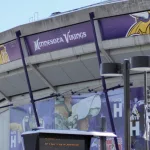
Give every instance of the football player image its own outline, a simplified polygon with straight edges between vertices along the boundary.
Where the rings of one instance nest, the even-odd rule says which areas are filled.
[[[10,129],[14,131],[18,131],[22,133],[23,132],[27,131],[31,131],[33,129],[37,127],[35,118],[31,105],[28,109],[27,115],[24,115],[26,116],[22,119],[22,123],[21,124],[17,123],[11,123],[10,125]],[[39,118],[41,128],[42,127],[44,127],[44,120],[41,118]]]
[[[25,105],[11,108],[10,111],[10,150],[23,150],[22,144],[23,145],[21,134],[24,132],[33,130],[33,129],[37,128],[36,121],[33,109],[31,104],[27,104]],[[52,99],[36,103],[36,107],[40,124],[40,127],[46,129],[53,129],[54,127],[54,114],[55,100],[53,99]]]
[[[101,102],[102,104],[101,98],[99,94],[94,94],[94,95],[84,98],[80,100],[72,106],[72,113],[70,117],[68,119],[68,125],[69,129],[75,129],[84,131],[88,131],[89,129],[90,123],[89,121],[91,118],[96,116],[99,115],[99,114],[101,110]],[[100,140],[96,138],[93,138],[91,142],[91,146],[90,150],[100,150]]]
[[[132,150],[136,149],[137,150],[142,150],[140,149],[144,148],[145,142],[144,136],[145,132],[145,122],[144,124],[145,119],[144,121],[145,115],[144,116],[145,112],[144,105],[144,100],[139,99],[135,98],[134,101],[134,105],[132,109],[131,117],[130,118],[132,122],[133,123],[137,121],[139,121],[139,125],[140,135],[136,136],[132,136],[131,139],[132,142],[131,143]]]
[[[36,128],[37,127],[36,122],[35,116],[33,110],[31,106],[30,106],[28,110],[28,115],[23,118],[22,123],[23,128],[23,132],[27,131],[31,131],[31,130]],[[40,119],[39,117],[40,127],[43,127],[44,129],[44,121],[41,117]]]
[[[28,109],[19,109],[18,107],[17,111],[18,113],[22,113],[23,117],[24,116],[21,120],[20,122],[14,122],[10,123],[10,133],[12,138],[16,137],[16,144],[15,144],[17,147],[12,146],[11,149],[12,150],[17,150],[15,149],[24,150],[21,134],[26,131],[30,131],[35,128],[37,127],[36,124],[36,122],[34,114],[31,106],[29,106]],[[40,118],[39,119],[41,127],[44,127],[44,120]],[[13,143],[13,140],[12,140],[9,142]],[[13,145],[12,143],[11,145]]]
[[[138,120],[140,119],[140,112],[144,112],[144,100],[138,100],[136,97],[134,100],[134,105],[132,109],[132,112],[130,118],[131,121]]]
[[[146,11],[146,12],[135,13],[131,15],[134,19],[135,17],[135,22],[129,30],[126,36],[128,37],[130,36],[139,35],[150,34],[150,11]]]
[[[79,102],[72,106],[72,114],[68,119],[69,128],[71,129],[75,129],[87,131],[89,130],[89,120],[90,118],[98,115],[101,109],[101,99],[99,94],[94,94],[96,95],[90,96],[79,101]]]
[[[65,96],[67,97],[57,99],[55,103],[55,129],[69,129],[68,124],[68,118],[71,114],[72,109],[71,102],[72,99],[71,96]]]

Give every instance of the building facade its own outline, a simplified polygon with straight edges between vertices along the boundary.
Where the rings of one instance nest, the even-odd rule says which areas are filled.
[[[53,93],[63,93],[63,95],[66,99],[67,113],[69,113],[70,104],[67,99],[73,93],[72,99],[86,99],[85,93],[86,95],[91,96],[89,92],[102,92],[103,89],[99,72],[99,65],[97,59],[93,32],[89,17],[89,13],[94,12],[95,16],[95,25],[98,42],[101,51],[102,61],[105,62],[123,62],[124,59],[139,55],[149,55],[150,51],[150,28],[149,30],[150,22],[150,2],[146,0],[131,0],[129,1],[91,6],[91,7],[56,15],[44,20],[42,20],[19,26],[1,33],[0,34],[0,97],[1,101],[0,106],[6,105],[12,102],[15,106],[10,109],[0,109],[0,130],[4,138],[0,138],[0,149],[7,150],[11,148],[10,140],[12,140],[10,134],[10,127],[16,134],[15,129],[23,131],[26,130],[26,126],[21,127],[13,124],[14,122],[10,120],[15,116],[15,108],[22,107],[28,114],[32,116],[32,112],[29,106],[30,101],[19,48],[15,32],[19,30],[21,31],[21,42],[25,56],[34,96],[35,99],[46,97]],[[139,74],[131,73],[131,81],[133,84],[133,88],[143,86],[143,73]],[[119,84],[123,86],[123,82],[122,78],[106,78],[107,88],[113,87]],[[57,106],[55,106],[55,112],[60,112],[62,108],[62,102],[58,102]],[[87,110],[93,108],[98,110],[97,113],[99,113],[99,107],[95,107],[94,102],[90,108],[87,101]],[[25,124],[29,118],[24,116],[23,124]],[[122,96],[122,88],[116,91]],[[77,126],[76,124],[70,124],[66,128]],[[95,125],[92,129],[97,129],[96,123],[90,123]],[[73,119],[74,116],[69,115],[68,119]],[[140,94],[138,99],[144,99]],[[41,116],[41,125],[43,125],[43,119]],[[79,110],[74,112],[77,115]],[[149,74],[148,76],[148,86],[149,84]],[[55,122],[60,121],[55,118]],[[53,128],[53,124],[50,124],[51,128]],[[53,110],[54,108],[48,109],[47,110]],[[81,121],[79,125],[82,127]],[[82,96],[79,94],[84,93]],[[81,114],[81,120],[83,116]],[[61,116],[57,116],[58,119]],[[43,103],[42,105],[47,105]],[[113,107],[118,107],[118,105]]]

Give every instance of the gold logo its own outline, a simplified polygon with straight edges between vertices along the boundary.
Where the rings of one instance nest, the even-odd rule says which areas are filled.
[[[9,56],[7,52],[6,47],[4,45],[0,45],[0,64],[4,64],[10,62]]]
[[[144,12],[136,13],[129,16],[133,17],[135,20],[135,22],[131,27],[128,32],[126,36],[128,37],[130,36],[139,35],[150,34],[150,11],[146,11],[148,12]]]

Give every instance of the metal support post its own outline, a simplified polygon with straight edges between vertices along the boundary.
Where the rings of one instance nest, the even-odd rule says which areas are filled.
[[[100,140],[100,150],[107,150],[106,145],[106,137],[101,137]]]
[[[8,107],[13,106],[13,104],[8,104],[10,105],[0,106],[0,109]]]
[[[124,136],[125,134],[124,140],[124,144],[125,150],[130,150],[131,148],[131,144],[130,129],[130,84],[129,73],[130,65],[129,60],[124,60],[123,68],[124,80],[124,113],[125,111],[124,116]]]
[[[106,101],[108,109],[109,117],[112,129],[112,130],[114,133],[115,135],[116,133],[115,127],[112,114],[110,105],[109,101],[109,97],[108,96],[106,84],[105,79],[104,77],[101,77],[102,81],[102,85],[104,90]],[[96,32],[94,24],[94,17],[95,17],[93,12],[92,12],[89,14],[92,27],[94,36],[96,50],[99,66],[99,70],[100,68],[100,64],[102,63],[100,54],[100,50],[98,44],[97,38],[96,36]],[[119,150],[118,141],[116,136],[114,139],[116,150]]]
[[[145,124],[146,136],[147,138],[148,134],[147,121],[147,110],[148,106],[147,95],[148,97],[147,92],[147,72],[144,72],[144,90],[145,104]],[[146,140],[146,150],[149,150],[149,140]]]
[[[101,124],[100,126],[101,128],[101,132],[106,132],[107,125],[106,124],[106,117],[101,117],[100,125]],[[106,137],[101,137],[100,140],[100,149],[103,150],[107,150],[106,145]]]
[[[19,45],[21,56],[22,61],[24,69],[25,74],[28,87],[30,97],[33,109],[36,121],[37,125],[37,127],[41,127],[40,126],[38,115],[36,110],[36,106],[35,105],[32,91],[29,77],[26,65],[23,51],[20,38],[21,34],[20,30],[19,32],[18,30],[16,33],[17,40]]]

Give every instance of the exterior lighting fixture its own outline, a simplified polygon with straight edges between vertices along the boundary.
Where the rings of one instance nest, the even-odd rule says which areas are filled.
[[[122,65],[118,63],[102,63],[100,66],[100,75],[103,76],[108,77],[112,77],[123,76],[124,84],[124,109],[125,115],[124,120],[125,118],[124,123],[125,127],[124,132],[125,136],[124,140],[125,144],[125,150],[129,150],[131,149],[131,145],[130,128],[130,71],[144,72],[144,82],[145,100],[145,105],[147,105],[147,72],[150,71],[150,57],[148,56],[133,56],[135,57],[131,57],[130,60],[124,60],[123,65]],[[147,150],[149,149],[147,143]]]

